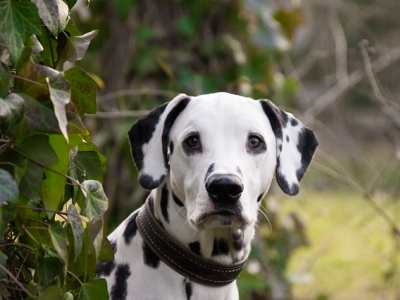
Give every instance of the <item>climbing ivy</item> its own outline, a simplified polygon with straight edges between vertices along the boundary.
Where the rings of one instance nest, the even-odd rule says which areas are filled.
[[[113,252],[111,246],[103,235],[103,216],[109,204],[101,183],[106,159],[99,153],[81,119],[85,113],[96,113],[96,89],[100,82],[99,78],[79,66],[79,62],[85,55],[91,41],[96,35],[96,30],[81,35],[71,18],[71,8],[76,1],[48,0],[0,0],[0,292],[0,299],[108,299],[106,281],[95,277],[96,261],[112,259]]]

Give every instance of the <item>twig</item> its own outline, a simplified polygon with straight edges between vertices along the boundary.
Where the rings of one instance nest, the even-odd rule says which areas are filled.
[[[149,111],[147,110],[137,110],[135,111],[118,111],[102,112],[98,112],[95,114],[85,114],[85,117],[89,118],[102,119],[108,119],[129,118],[136,118],[145,116]]]
[[[53,210],[41,208],[36,207],[32,207],[23,205],[16,205],[17,208],[28,209],[30,209],[34,211],[45,212],[49,212],[61,215],[68,216],[68,213],[60,211]]]
[[[368,52],[368,40],[363,40],[360,44],[361,51],[364,63],[366,74],[373,91],[375,98],[380,106],[382,111],[400,131],[400,111],[396,111],[396,109],[391,103],[383,94],[380,88],[376,77],[374,73],[370,58]]]
[[[11,76],[17,79],[21,80],[34,84],[39,85],[45,88],[47,88],[47,86],[43,83],[21,76],[17,75],[16,76],[15,74]]]
[[[26,289],[24,285],[20,282],[19,281],[7,268],[1,265],[0,264],[0,269],[8,275],[18,286],[21,290],[25,292],[28,296],[32,298],[36,298],[37,296],[32,294],[28,289]]]
[[[332,7],[329,19],[329,24],[332,34],[334,40],[335,48],[336,72],[336,76],[337,82],[344,84],[348,78],[348,74],[347,51],[348,47],[347,46],[347,42],[344,30],[342,25],[340,22],[336,9]]]
[[[356,70],[349,74],[348,80],[344,83],[346,84],[337,83],[326,91],[320,96],[315,100],[315,104],[305,111],[304,118],[307,122],[311,123],[317,115],[318,115],[322,112],[330,105],[339,99],[343,94],[356,85],[362,81],[366,74],[363,70]],[[400,59],[400,48],[396,48],[391,50],[385,55],[383,55],[377,59],[371,64],[376,73],[380,72],[395,62]]]
[[[79,278],[79,277],[72,272],[68,270],[67,269],[67,273],[70,275],[80,283],[80,285],[83,285],[83,283]]]

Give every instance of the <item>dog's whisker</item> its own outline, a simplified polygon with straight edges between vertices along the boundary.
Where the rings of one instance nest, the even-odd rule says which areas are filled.
[[[261,207],[259,207],[258,210],[265,219],[267,222],[269,226],[269,228],[272,232],[272,224],[270,220],[267,215],[267,213],[263,211]]]

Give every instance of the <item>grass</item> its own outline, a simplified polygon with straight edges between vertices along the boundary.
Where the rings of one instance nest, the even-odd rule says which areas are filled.
[[[285,215],[290,212],[294,212],[300,216],[306,225],[310,246],[296,250],[290,261],[287,275],[292,280],[295,299],[332,299],[336,300],[359,299],[400,299],[400,244],[396,249],[394,240],[389,227],[384,221],[359,195],[343,192],[306,192],[294,200],[283,200],[281,214]],[[380,205],[400,224],[400,201],[388,200],[381,197],[377,199]]]

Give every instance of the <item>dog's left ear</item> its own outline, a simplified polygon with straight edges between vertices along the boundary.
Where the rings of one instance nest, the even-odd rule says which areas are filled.
[[[139,172],[139,182],[145,189],[154,189],[160,185],[168,171],[169,166],[168,157],[169,132],[176,119],[185,108],[190,101],[190,97],[184,94],[180,94],[170,101],[154,109],[146,116],[135,123],[129,132],[129,140],[131,145],[132,155]]]
[[[261,105],[264,112],[267,116],[270,122],[276,138],[276,148],[277,157],[276,176],[278,184],[284,192],[290,195],[296,195],[299,190],[299,183],[312,159],[314,153],[318,145],[318,142],[313,131],[305,127],[303,123],[297,119],[292,114],[282,110],[268,100],[260,100]]]

